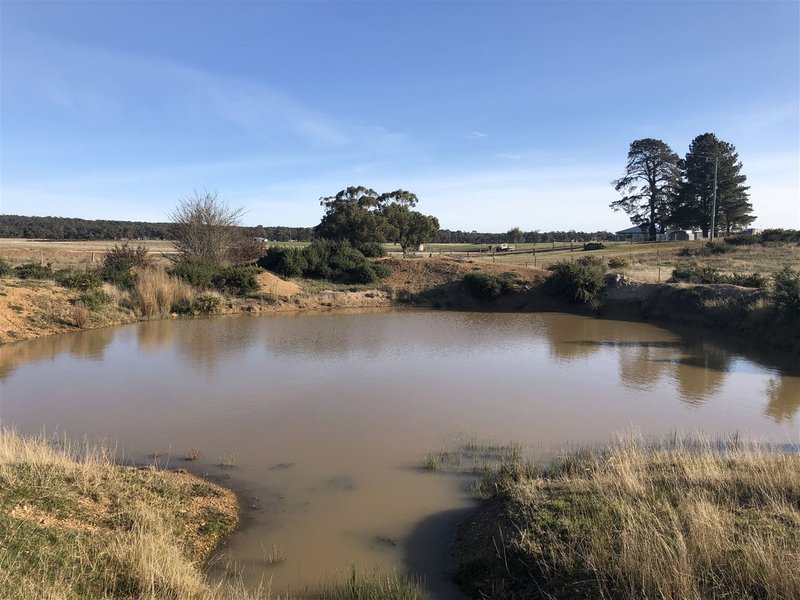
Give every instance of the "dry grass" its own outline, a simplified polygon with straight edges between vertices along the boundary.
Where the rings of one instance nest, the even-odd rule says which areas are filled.
[[[146,318],[158,318],[168,316],[173,306],[183,300],[191,301],[196,293],[190,285],[176,278],[169,275],[161,268],[150,268],[148,269],[138,270],[135,284],[131,294],[131,301],[137,313]]]
[[[673,439],[669,443],[646,447],[639,439],[623,439],[600,452],[573,453],[547,472],[531,478],[511,468],[492,482],[496,494],[486,507],[493,517],[482,529],[493,542],[482,552],[462,554],[461,579],[467,587],[493,598],[623,598],[627,599],[800,598],[800,453],[797,448],[781,449],[738,443],[689,442]],[[473,533],[482,530],[477,519],[471,525]]]
[[[24,438],[6,430],[0,436],[0,597],[20,600],[97,598],[180,599],[254,598],[260,595],[225,585],[209,583],[198,568],[222,538],[237,525],[237,503],[230,492],[190,475],[118,466],[112,460],[112,453],[101,447],[69,445],[62,440]]]

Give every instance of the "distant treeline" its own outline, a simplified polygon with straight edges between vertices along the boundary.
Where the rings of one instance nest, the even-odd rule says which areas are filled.
[[[568,231],[560,231],[542,232],[538,231],[520,232],[524,243],[580,241],[599,241],[615,239],[615,234],[607,231],[585,232],[572,230]],[[494,233],[466,232],[460,230],[454,231],[441,229],[431,243],[461,243],[482,244],[515,243],[511,232]]]
[[[76,218],[9,215],[0,215],[0,238],[11,238],[70,240],[166,240],[173,239],[171,223],[158,223],[110,220],[88,220]],[[245,233],[254,237],[261,237],[273,241],[310,241],[314,236],[314,227],[259,226],[242,228]],[[584,232],[571,230],[567,231],[541,232],[537,231],[521,232],[525,243],[539,242],[607,240],[614,239],[614,234],[608,231]],[[454,243],[493,244],[513,242],[509,233],[488,233],[457,231],[441,229],[431,243]]]

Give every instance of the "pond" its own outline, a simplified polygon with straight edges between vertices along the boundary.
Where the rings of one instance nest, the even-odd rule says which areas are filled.
[[[520,443],[530,457],[544,456],[567,444],[603,443],[619,432],[637,431],[646,436],[697,431],[713,436],[743,435],[783,442],[800,439],[800,362],[797,357],[691,331],[673,331],[642,323],[605,320],[562,314],[510,314],[401,310],[367,312],[302,314],[163,321],[51,337],[0,347],[0,421],[22,433],[63,432],[73,438],[110,439],[127,462],[182,468],[219,478],[241,492],[245,526],[231,538],[216,568],[242,569],[247,581],[270,581],[274,592],[310,585],[331,574],[345,574],[352,568],[411,569],[442,599],[458,596],[449,580],[449,539],[472,505],[468,478],[422,470],[426,455],[467,439]],[[191,448],[201,453],[194,463],[183,458]]]

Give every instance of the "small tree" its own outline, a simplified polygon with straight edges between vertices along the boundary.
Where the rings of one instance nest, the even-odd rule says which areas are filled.
[[[232,208],[218,198],[218,193],[205,191],[201,193],[195,191],[193,196],[180,199],[178,205],[167,215],[174,226],[174,245],[182,261],[194,261],[217,265],[221,265],[225,262],[231,248],[240,238],[240,233],[237,228],[244,211],[244,207]]]
[[[524,240],[524,235],[519,227],[514,227],[507,232],[508,240],[513,243],[522,243]]]

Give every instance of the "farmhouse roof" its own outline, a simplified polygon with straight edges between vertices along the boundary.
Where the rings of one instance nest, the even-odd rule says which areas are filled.
[[[635,226],[616,232],[617,235],[626,234],[644,234],[648,233],[648,228],[644,226]]]

